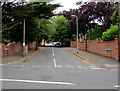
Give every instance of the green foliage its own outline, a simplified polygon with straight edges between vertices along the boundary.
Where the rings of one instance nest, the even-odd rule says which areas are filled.
[[[73,34],[71,37],[71,41],[76,41],[76,38],[77,36]]]
[[[2,5],[2,19],[3,27],[1,28],[8,28],[16,24],[17,23],[19,23],[23,21],[23,19],[27,19],[27,18],[29,19],[35,17],[44,18],[48,19],[48,18],[53,16],[54,14],[52,11],[56,8],[60,6],[59,4],[49,4],[45,2],[31,2],[23,4],[25,3],[23,2],[15,2],[17,3],[13,2],[4,2]]]
[[[89,39],[94,40],[102,37],[102,31],[100,27],[96,24],[94,29],[91,29],[91,30],[87,32],[87,39]]]
[[[102,38],[104,41],[113,40],[115,40],[113,39],[117,36],[115,35],[118,35],[118,25],[111,25],[109,29],[106,30],[108,31],[103,32]]]
[[[71,9],[68,11],[64,11],[60,14],[62,14],[69,19],[69,21],[71,25],[71,32],[74,34],[76,34],[76,31],[74,31],[76,27],[76,23],[75,18],[71,17],[71,15],[76,15],[79,19],[78,18],[79,28],[79,33],[81,33],[85,34],[87,31],[88,30],[92,29],[95,26],[96,20],[100,23],[101,27],[102,30],[104,31],[109,28],[109,27],[112,23],[111,19],[110,18],[110,17],[114,11],[114,9],[112,8],[115,4],[116,6],[116,2],[100,2],[97,0],[99,2],[82,2],[80,1],[75,4],[79,5],[79,8],[75,9]]]
[[[111,17],[110,17],[113,23],[111,24],[115,25],[116,23],[116,25],[120,23],[120,15],[118,15],[119,7],[119,3],[117,4],[112,7],[114,10],[114,12],[113,12]]]
[[[50,36],[53,31],[51,30],[54,30],[53,25],[47,20],[45,20],[53,16],[54,15],[52,11],[57,7],[61,6],[58,4],[49,4],[45,2],[30,2],[26,4],[23,3],[25,2],[4,2],[2,6],[2,11],[3,15],[2,18],[3,24],[2,28],[4,28],[1,30],[4,30],[3,33],[6,29],[6,31],[9,30],[9,35],[5,33],[1,34],[3,35],[3,38],[7,38],[8,39],[7,37],[9,36],[9,39],[12,41],[21,41],[22,43],[23,39],[23,19],[25,19],[25,32],[26,36],[25,34],[26,43],[28,42],[37,41],[43,38],[46,38]]]
[[[55,31],[54,26],[51,22],[48,21],[50,20],[44,19],[40,19],[36,18],[35,21],[37,24],[36,28],[34,32],[35,32],[35,35],[34,35],[38,40],[42,39],[46,39],[52,35],[52,33],[53,35]]]
[[[54,23],[54,26],[56,31],[52,38],[53,38],[53,41],[66,42],[70,41],[69,30],[69,24],[67,19],[63,16],[58,16],[57,18],[53,19]]]
[[[104,40],[102,38],[98,38],[95,40],[102,41]]]
[[[10,40],[3,38],[2,39],[2,43],[6,44],[6,46],[9,42],[10,44]]]

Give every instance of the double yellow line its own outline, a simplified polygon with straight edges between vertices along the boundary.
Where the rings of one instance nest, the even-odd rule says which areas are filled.
[[[91,61],[87,59],[76,53],[72,51],[68,50],[65,50],[68,52],[72,55],[78,59],[79,59],[85,63],[90,64],[88,65],[92,65],[99,68],[104,68],[105,69],[117,71],[120,70],[120,69],[115,69],[107,67],[99,66],[94,64],[93,65]]]

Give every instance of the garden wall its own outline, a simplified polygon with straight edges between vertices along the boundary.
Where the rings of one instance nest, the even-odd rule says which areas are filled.
[[[118,39],[116,38],[115,40],[109,41],[104,41],[90,40],[84,41],[86,40],[82,40],[78,42],[78,49],[90,52],[104,56],[106,56],[114,59],[118,61]],[[72,45],[70,46],[76,48],[76,41],[71,41],[70,45]]]
[[[21,42],[14,42],[16,43],[11,43],[7,45],[6,45],[2,43],[0,43],[0,56],[11,56],[19,53],[22,52],[23,48],[23,46]],[[34,50],[36,46],[36,42],[31,42],[27,44],[29,45],[28,46],[29,50]]]
[[[0,43],[0,55],[3,56],[9,56],[14,55],[22,51],[22,43],[18,42],[14,43],[12,43],[8,45],[6,45],[2,43]]]
[[[30,50],[34,50],[36,47],[36,42],[29,42],[28,45],[28,49]]]

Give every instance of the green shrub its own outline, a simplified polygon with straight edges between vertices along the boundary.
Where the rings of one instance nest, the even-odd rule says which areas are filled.
[[[100,27],[99,28],[98,24],[96,24],[95,28],[90,30],[90,31],[87,32],[87,39],[95,40],[95,39],[103,37],[102,36],[102,31]]]
[[[98,38],[95,40],[102,41],[104,40],[102,38]]]
[[[117,36],[115,35],[118,35],[118,25],[111,25],[109,29],[106,30],[108,31],[103,32],[102,38],[104,41],[115,40],[113,39]]]
[[[9,42],[10,44],[10,40],[3,38],[2,39],[2,43],[6,44],[6,46]]]
[[[76,41],[76,38],[77,36],[73,34],[71,38],[72,41]]]

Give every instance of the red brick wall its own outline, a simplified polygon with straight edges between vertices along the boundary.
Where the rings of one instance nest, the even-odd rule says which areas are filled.
[[[11,44],[7,45],[6,45],[2,43],[0,45],[0,51],[1,49],[0,55],[5,56],[9,56],[14,55],[22,51],[22,43],[18,42],[14,43]],[[8,51],[4,51],[4,48],[9,48],[9,50]]]
[[[34,50],[36,47],[36,42],[29,42],[28,45],[28,49],[30,50]]]
[[[3,52],[2,47],[2,43],[0,43],[0,58],[2,55],[2,50]]]
[[[71,41],[70,43],[70,47],[76,48],[76,41]]]
[[[14,43],[12,43],[8,45],[6,45],[2,43],[0,43],[0,56],[9,56],[14,55],[21,52],[23,49],[22,43],[18,42]],[[30,42],[29,44],[28,42],[28,47],[30,50],[35,49],[36,45],[36,42]],[[9,48],[9,50],[8,51],[4,51],[4,48]]]
[[[2,44],[0,44],[0,58],[2,55]]]
[[[118,39],[116,38],[115,40],[111,41],[103,41],[91,40],[87,40],[87,51],[90,52],[95,53],[100,55],[105,56],[112,58],[115,58],[113,59],[118,60]],[[78,46],[79,49],[82,50],[86,50],[86,44],[85,40],[77,42],[79,43]],[[71,47],[75,47],[76,49],[76,41],[71,41]],[[105,48],[108,48],[112,50],[110,51],[105,51]]]
[[[78,49],[83,50],[85,51],[86,49],[86,44],[85,40],[82,40],[78,41]]]

